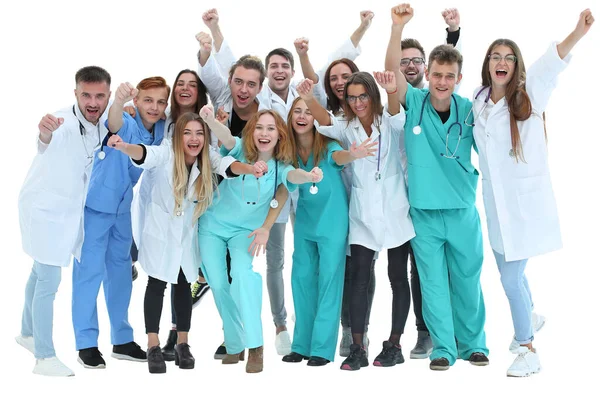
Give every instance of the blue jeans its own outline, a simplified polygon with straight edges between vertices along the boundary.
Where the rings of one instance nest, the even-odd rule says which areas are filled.
[[[533,333],[531,315],[533,307],[533,303],[530,289],[524,272],[528,259],[522,260],[507,262],[503,254],[500,254],[494,251],[494,254],[501,277],[501,281],[510,306],[515,334],[516,341],[520,344],[529,344],[533,339]]]
[[[27,282],[25,290],[25,301],[22,318],[21,336],[28,337],[33,336],[35,350],[34,354],[36,359],[48,358],[56,356],[52,338],[53,324],[53,304],[61,279],[61,267],[42,264],[34,261],[30,276]]]

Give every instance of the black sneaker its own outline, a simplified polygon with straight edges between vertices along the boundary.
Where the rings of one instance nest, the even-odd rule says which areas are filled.
[[[352,344],[350,347],[350,354],[343,362],[340,369],[345,370],[358,370],[362,367],[367,367],[369,364],[366,354],[366,352],[360,345],[356,344]]]
[[[177,331],[173,329],[169,331],[169,335],[166,343],[162,350],[163,357],[165,361],[174,361],[175,359],[175,347],[177,340]]]
[[[154,346],[148,349],[147,357],[148,367],[150,373],[166,373],[166,365],[160,346]]]
[[[404,363],[404,358],[400,347],[395,345],[389,341],[383,341],[383,348],[381,352],[375,359],[373,363],[374,366],[389,367],[398,364]]]
[[[193,308],[197,306],[202,297],[207,293],[210,288],[208,284],[209,283],[196,281],[192,284],[191,288],[192,302],[192,306]]]
[[[113,345],[113,351],[111,355],[112,357],[117,359],[124,360],[143,362],[147,362],[147,356],[146,352],[142,350],[140,346],[134,342],[130,342],[125,344],[117,345]]]
[[[227,355],[227,351],[224,343],[217,348],[217,349],[214,354],[214,359],[221,360]]]
[[[442,371],[448,370],[450,366],[449,361],[449,360],[443,357],[442,357],[431,360],[430,367],[431,370]]]
[[[472,365],[481,366],[485,366],[489,365],[489,360],[487,356],[484,353],[480,352],[476,352],[472,353],[468,359],[468,360]]]
[[[138,276],[138,272],[136,267],[135,264],[132,264],[132,281],[134,281],[136,280]]]
[[[106,367],[106,363],[97,347],[88,348],[79,350],[78,358],[78,362],[86,368],[93,369],[102,369]]]

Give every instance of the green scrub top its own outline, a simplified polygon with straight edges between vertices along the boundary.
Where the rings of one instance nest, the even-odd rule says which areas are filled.
[[[294,234],[309,240],[316,241],[324,239],[339,240],[345,241],[348,234],[348,217],[349,213],[347,193],[341,175],[342,166],[338,165],[334,160],[332,156],[334,152],[344,150],[336,141],[330,141],[327,146],[326,154],[321,159],[318,166],[323,170],[323,180],[315,185],[319,191],[313,195],[309,191],[313,183],[299,185],[299,197],[296,215]],[[299,156],[298,159],[300,168],[306,171],[311,171],[314,167],[314,160],[312,152],[305,165]]]
[[[475,203],[477,183],[479,174],[471,162],[471,154],[474,143],[472,128],[464,123],[472,105],[471,101],[455,94],[451,95],[456,101],[451,99],[450,116],[446,123],[442,123],[428,96],[429,89],[415,89],[409,83],[406,98],[405,142],[408,165],[408,184],[409,202],[412,207],[423,209],[454,209],[472,207]],[[425,101],[421,124],[421,133],[417,135],[413,133],[413,128],[419,124],[421,111]],[[452,155],[456,149],[457,159],[445,158],[442,154]],[[448,151],[446,149],[446,141],[448,130],[453,123],[447,143]],[[460,130],[457,121],[462,127],[462,137],[458,144]]]
[[[268,172],[258,179],[251,175],[242,175],[232,179],[223,180],[214,194],[213,203],[199,219],[199,231],[207,232],[225,237],[229,237],[241,231],[252,231],[262,226],[267,215],[275,192],[275,185],[284,184],[290,193],[298,186],[287,181],[287,176],[290,171],[295,170],[293,166],[282,163],[272,158],[267,162]],[[223,145],[220,150],[222,156],[229,155],[242,162],[247,162],[243,150],[243,140],[235,137],[236,143],[233,149],[229,152]],[[277,177],[275,177],[276,164],[277,162]]]

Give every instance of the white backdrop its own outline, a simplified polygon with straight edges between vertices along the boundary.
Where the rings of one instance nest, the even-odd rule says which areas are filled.
[[[341,359],[323,368],[284,364],[276,354],[266,288],[263,297],[263,324],[265,328],[265,371],[260,375],[245,374],[243,364],[223,366],[211,356],[222,339],[221,324],[210,293],[194,312],[190,341],[197,362],[194,370],[182,371],[169,362],[167,374],[152,377],[144,365],[110,358],[109,324],[101,293],[99,297],[100,347],[108,364],[106,370],[84,370],[77,362],[70,314],[71,268],[63,270],[63,280],[55,302],[54,338],[58,356],[77,373],[73,379],[54,379],[32,375],[33,357],[13,341],[19,331],[24,287],[32,262],[21,250],[17,210],[17,195],[35,152],[36,125],[44,114],[73,104],[74,73],[84,65],[98,64],[112,73],[113,92],[121,81],[135,84],[146,76],[163,75],[170,84],[180,69],[196,67],[197,43],[193,35],[204,28],[200,13],[211,7],[218,7],[223,32],[237,54],[253,53],[263,58],[270,49],[283,46],[293,51],[293,39],[302,36],[310,37],[310,57],[318,68],[329,50],[350,35],[359,23],[359,11],[373,5],[374,22],[361,43],[363,52],[356,62],[363,71],[381,70],[390,31],[389,2],[265,1],[165,2],[112,0],[92,2],[56,1],[37,4],[23,2],[0,5],[0,27],[2,91],[0,113],[5,125],[0,155],[4,186],[1,208],[5,211],[1,237],[5,283],[0,291],[3,352],[1,398],[14,393],[23,398],[42,396],[73,398],[193,397],[214,396],[221,398],[284,398],[392,395],[396,397],[415,395],[454,397],[529,398],[533,395],[575,395],[591,388],[596,358],[593,348],[598,320],[596,289],[600,276],[597,253],[599,217],[596,173],[600,151],[599,129],[594,118],[600,44],[600,21],[574,50],[572,63],[562,76],[546,113],[553,182],[561,216],[564,250],[531,260],[527,271],[537,310],[548,318],[546,326],[535,338],[544,371],[531,379],[507,379],[504,373],[514,358],[507,350],[513,330],[508,306],[487,239],[481,196],[477,198],[483,222],[486,251],[482,279],[487,311],[486,328],[491,364],[483,369],[459,360],[447,373],[430,372],[427,360],[407,360],[406,364],[386,369],[371,366],[353,374],[338,370]],[[460,9],[465,68],[461,94],[469,96],[480,81],[480,70],[487,45],[500,36],[514,39],[520,46],[528,66],[545,51],[551,40],[561,40],[575,27],[580,11],[592,5],[590,0],[475,2],[457,0],[451,3],[436,0],[412,4],[416,13],[404,35],[420,39],[427,52],[444,39],[441,9],[454,6]],[[377,289],[370,325],[371,362],[390,332],[391,292],[387,279],[386,256],[382,255],[377,264]],[[143,300],[146,277],[142,270],[132,293],[130,316],[137,342],[145,347]],[[290,281],[293,236],[288,225],[285,272],[287,314],[293,314]],[[402,341],[406,358],[416,339],[412,310]],[[161,337],[165,340],[170,318],[168,299],[165,303]],[[255,269],[264,273],[265,259],[263,255],[255,261]]]

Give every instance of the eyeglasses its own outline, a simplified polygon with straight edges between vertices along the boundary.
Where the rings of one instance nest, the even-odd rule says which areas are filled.
[[[495,54],[488,55],[488,58],[495,63],[499,63],[500,61],[504,59],[505,60],[507,64],[515,64],[517,60],[516,56],[511,54],[504,56],[499,55],[501,54],[493,53]]]
[[[358,98],[361,102],[365,102],[369,99],[369,95],[366,93],[364,93],[358,96],[347,96],[347,98],[346,99],[348,103],[352,104],[356,102]]]
[[[420,57],[414,57],[412,58],[402,58],[400,62],[400,65],[403,66],[408,66],[411,62],[416,66],[418,66],[424,64],[425,61],[424,58]]]

